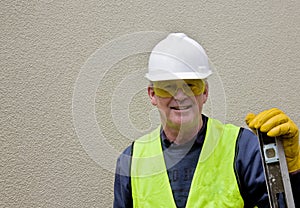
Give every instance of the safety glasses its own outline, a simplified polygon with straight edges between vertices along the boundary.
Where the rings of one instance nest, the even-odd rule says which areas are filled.
[[[156,95],[163,98],[167,98],[175,96],[178,90],[178,89],[182,89],[184,93],[188,96],[196,96],[202,94],[205,90],[205,83],[203,80],[197,79],[188,79],[184,80],[179,80],[161,81],[153,82],[153,89]]]

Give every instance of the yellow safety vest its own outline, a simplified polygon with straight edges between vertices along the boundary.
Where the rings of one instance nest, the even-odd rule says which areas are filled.
[[[234,162],[236,141],[240,128],[230,124],[225,125],[214,119],[208,119],[206,136],[200,156],[192,181],[187,201],[186,207],[190,208],[211,207],[221,208],[228,207],[240,208],[244,206],[243,200],[240,194],[234,170]],[[176,208],[167,172],[162,150],[160,135],[160,128],[157,128],[156,130],[136,140],[133,147],[133,151],[131,169],[131,180],[133,203],[133,207],[144,208]]]

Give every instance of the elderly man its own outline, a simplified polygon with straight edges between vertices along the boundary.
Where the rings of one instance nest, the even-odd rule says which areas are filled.
[[[118,159],[115,178],[114,197],[114,207],[168,207],[255,207],[268,207],[268,196],[259,147],[258,139],[252,131],[229,124],[223,124],[219,121],[202,114],[202,108],[208,98],[209,90],[207,79],[212,73],[208,63],[208,58],[203,48],[195,41],[182,33],[171,33],[154,47],[149,58],[149,70],[145,77],[150,81],[148,92],[151,104],[156,106],[160,114],[161,125],[152,132],[138,139],[124,151]],[[246,115],[246,121],[251,129],[258,129],[272,137],[278,136],[282,138],[293,188],[294,197],[299,208],[300,180],[299,135],[297,126],[281,110],[273,108],[257,115],[251,114]]]

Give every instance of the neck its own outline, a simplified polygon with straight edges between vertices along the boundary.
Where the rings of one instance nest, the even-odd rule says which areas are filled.
[[[164,132],[168,140],[173,143],[178,144],[183,144],[188,142],[192,140],[197,134],[200,130],[202,128],[203,124],[202,117],[197,125],[192,127],[188,126],[184,126],[182,125],[178,128],[170,127],[166,125],[165,127],[164,125]]]

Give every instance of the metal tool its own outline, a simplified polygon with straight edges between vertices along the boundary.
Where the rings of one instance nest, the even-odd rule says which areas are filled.
[[[287,165],[283,147],[281,139],[268,137],[266,133],[263,133],[257,130],[257,134],[259,139],[260,144],[260,148],[262,156],[264,171],[266,179],[267,186],[270,204],[271,208],[280,208],[284,207],[291,208],[295,208],[295,206],[291,187]],[[283,201],[284,204],[280,204],[279,201]]]

